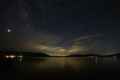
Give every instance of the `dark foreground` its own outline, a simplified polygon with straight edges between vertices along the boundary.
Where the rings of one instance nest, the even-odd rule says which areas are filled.
[[[120,78],[120,62],[119,58],[109,57],[98,57],[100,58],[92,57],[42,57],[40,58],[35,58],[31,60],[24,60],[26,59],[20,60],[10,60],[6,62],[1,61],[0,64],[0,80],[71,80],[69,79],[78,80],[78,79],[85,80],[93,80],[91,79],[98,80],[109,80],[107,79],[119,80]]]

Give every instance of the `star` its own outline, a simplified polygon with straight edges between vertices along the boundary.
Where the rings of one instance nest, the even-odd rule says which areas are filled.
[[[7,31],[8,33],[13,31],[11,30],[13,29],[8,29]]]

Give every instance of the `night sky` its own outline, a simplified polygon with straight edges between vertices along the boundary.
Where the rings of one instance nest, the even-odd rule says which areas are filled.
[[[45,52],[46,54],[53,55],[58,55],[64,56],[76,53],[83,54],[93,53],[98,54],[112,54],[118,52],[119,52],[120,46],[119,47],[120,43],[119,44],[120,38],[120,22],[120,11],[119,0],[113,0],[115,1],[109,0],[1,0],[0,3],[0,49],[3,50],[14,50],[38,52]]]

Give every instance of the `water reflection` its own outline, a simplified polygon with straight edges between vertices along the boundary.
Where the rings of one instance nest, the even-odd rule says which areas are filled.
[[[75,71],[73,70],[78,71],[79,71],[79,69],[83,67],[85,64],[86,62],[87,64],[87,58],[79,58],[71,57],[73,58],[59,57],[52,57],[50,58],[42,58],[35,60],[32,61],[33,67],[34,65],[37,69],[48,70],[52,70],[65,69],[69,69]]]
[[[118,63],[120,58],[120,57],[115,56],[109,57],[103,57],[93,56],[89,56],[88,58],[89,60],[87,61],[91,64],[98,64],[111,63]]]
[[[120,62],[118,57],[96,57],[90,56],[88,57],[42,57],[35,59],[36,58],[32,59],[19,58],[15,60],[11,60],[6,62],[0,61],[0,67],[1,65],[0,71],[5,73],[5,77],[7,74],[16,75],[17,77],[17,79],[15,80],[28,80],[33,79],[31,80],[37,79],[37,80],[42,79],[49,78],[47,79],[55,78],[55,80],[58,78],[62,78],[62,80],[66,77],[69,79],[72,77],[73,78],[77,77],[88,78],[92,76],[94,77],[96,75],[100,76],[105,73],[108,74],[109,74],[108,71],[112,73],[112,71],[118,71],[120,68]],[[98,74],[101,72],[102,70],[102,74]],[[54,77],[56,76],[57,78]]]
[[[112,57],[45,57],[47,58],[43,57],[41,58],[32,60],[32,68],[33,68],[38,71],[67,71],[80,72],[80,70],[91,68],[92,68],[94,69],[97,65],[112,64],[110,65],[114,64],[119,63],[119,61],[117,57],[116,59]]]

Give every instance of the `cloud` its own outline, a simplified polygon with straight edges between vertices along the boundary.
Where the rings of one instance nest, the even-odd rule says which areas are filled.
[[[83,45],[77,45],[80,43],[81,43],[83,42],[78,40],[81,39],[79,40],[85,39],[89,39],[93,37],[98,37],[98,35],[94,35],[86,36],[71,40],[71,41],[75,41],[73,43],[69,45],[68,43],[69,47],[65,48],[67,47],[61,46],[58,44],[63,41],[61,40],[63,39],[61,39],[54,35],[47,34],[45,35],[46,34],[42,35],[42,37],[39,37],[41,39],[38,39],[38,37],[37,35],[36,40],[34,37],[35,41],[34,39],[33,43],[32,47],[33,45],[35,50],[36,49],[38,51],[40,51],[52,56],[66,56],[79,52],[88,51],[89,50],[88,47],[87,47]],[[77,44],[75,43],[79,43]],[[66,42],[67,44],[67,41]]]
[[[29,48],[30,49],[33,51],[39,52],[43,52],[51,56],[66,56],[74,54],[100,54],[102,55],[113,54],[117,52],[118,52],[118,50],[113,48],[112,45],[108,44],[104,42],[104,35],[99,34],[91,35],[83,36],[75,38],[74,38],[71,40],[67,40],[61,39],[63,38],[59,36],[48,32],[37,32],[33,34],[29,37],[31,38],[25,38],[27,39],[26,42],[24,42],[27,49]],[[105,46],[106,45],[108,46]]]

